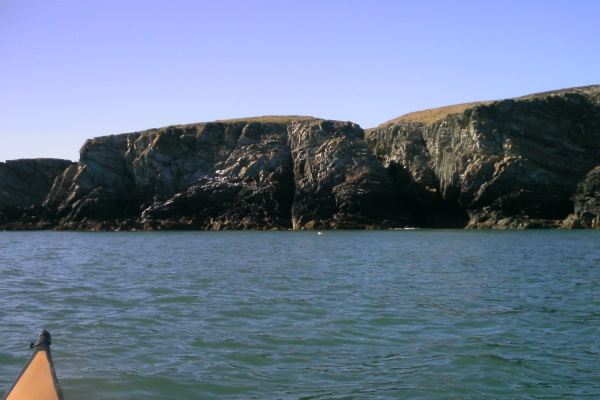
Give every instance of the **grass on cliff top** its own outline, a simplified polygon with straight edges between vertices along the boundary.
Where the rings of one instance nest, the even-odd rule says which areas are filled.
[[[532,94],[514,98],[514,100],[525,100],[529,99],[540,98],[555,95],[559,95],[569,93],[573,93],[580,94],[586,96],[598,96],[600,93],[600,85],[588,85],[590,86],[585,86],[569,88],[550,91],[537,93]]]
[[[381,124],[377,128],[385,126],[397,123],[420,123],[425,125],[429,125],[439,121],[449,115],[461,113],[468,109],[476,106],[490,104],[500,100],[486,101],[464,103],[425,110],[409,113]],[[600,93],[600,85],[585,86],[537,93],[514,98],[511,100],[527,100],[569,93],[576,93],[589,96],[598,96]],[[376,128],[368,129],[371,131]]]
[[[217,120],[210,122],[203,122],[184,124],[179,124],[150,129],[139,132],[143,134],[163,131],[170,129],[183,129],[191,127],[201,127],[210,123],[217,123],[228,124],[240,122],[276,123],[290,123],[296,121],[317,121],[322,119],[309,116],[288,115],[288,116],[272,116],[264,116],[240,118],[225,120]]]
[[[425,125],[432,124],[442,119],[448,115],[461,113],[467,109],[479,105],[491,103],[491,101],[484,102],[473,102],[441,107],[409,113],[386,122],[377,127],[380,127],[397,123],[421,123]]]
[[[260,116],[256,117],[240,118],[225,120],[218,120],[214,122],[226,123],[247,122],[272,123],[290,123],[296,121],[300,121],[319,120],[319,118],[308,116],[289,115],[285,116],[278,116],[271,115],[267,116]]]

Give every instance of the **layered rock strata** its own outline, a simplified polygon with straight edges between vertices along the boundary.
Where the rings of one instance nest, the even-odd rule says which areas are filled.
[[[595,86],[530,96],[518,99],[462,105],[413,114],[379,127],[368,133],[367,142],[377,157],[394,177],[397,186],[409,200],[408,207],[422,226],[447,226],[452,223],[464,224],[470,228],[513,228],[558,227],[574,208],[572,198],[579,182],[583,180],[588,172],[600,163],[600,86]]]
[[[102,137],[87,141],[82,149],[79,164],[67,169],[52,188],[44,206],[55,211],[61,229],[363,229],[371,227],[401,227],[408,223],[408,215],[399,202],[387,172],[369,151],[364,141],[362,129],[353,123],[302,118],[292,122],[279,122],[277,118],[272,121],[243,120],[168,127],[144,132]]]
[[[574,205],[574,211],[563,223],[562,228],[570,229],[575,228],[587,228],[600,229],[600,165],[592,170],[578,186],[576,193],[573,197]]]
[[[76,230],[165,229],[352,229],[416,227],[463,228],[600,228],[600,86],[587,86],[499,101],[463,104],[408,114],[366,132],[354,123],[302,117],[263,117],[176,126],[92,139],[83,144],[78,164],[63,160],[19,160],[0,164],[0,229],[72,229]]]
[[[72,161],[57,159],[20,159],[0,163],[0,225],[8,223],[26,226],[37,223],[44,210],[41,206],[45,200],[56,178],[62,174],[69,165],[74,165]]]

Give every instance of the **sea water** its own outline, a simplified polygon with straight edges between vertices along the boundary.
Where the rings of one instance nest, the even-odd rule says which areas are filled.
[[[46,232],[0,232],[0,395],[6,391],[31,354],[27,346],[43,327],[53,334],[53,359],[66,399],[550,399],[600,399],[600,231],[457,231],[414,230],[404,231],[150,232],[82,233]]]

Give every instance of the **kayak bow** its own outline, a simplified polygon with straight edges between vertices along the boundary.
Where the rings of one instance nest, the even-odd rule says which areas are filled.
[[[15,381],[3,400],[64,400],[54,368],[50,352],[51,336],[48,331],[44,330],[39,333],[37,343],[29,345],[34,350],[29,360]]]

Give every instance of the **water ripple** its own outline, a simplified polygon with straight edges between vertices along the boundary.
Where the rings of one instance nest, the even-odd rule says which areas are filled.
[[[24,345],[43,327],[54,333],[54,360],[67,398],[254,399],[550,399],[555,398],[600,399],[600,301],[597,295],[600,283],[597,250],[600,239],[598,232],[482,232],[421,230],[385,232],[280,232],[94,233],[0,232],[0,288],[2,292],[0,315],[3,349],[0,353],[0,391],[6,389],[29,354]]]

